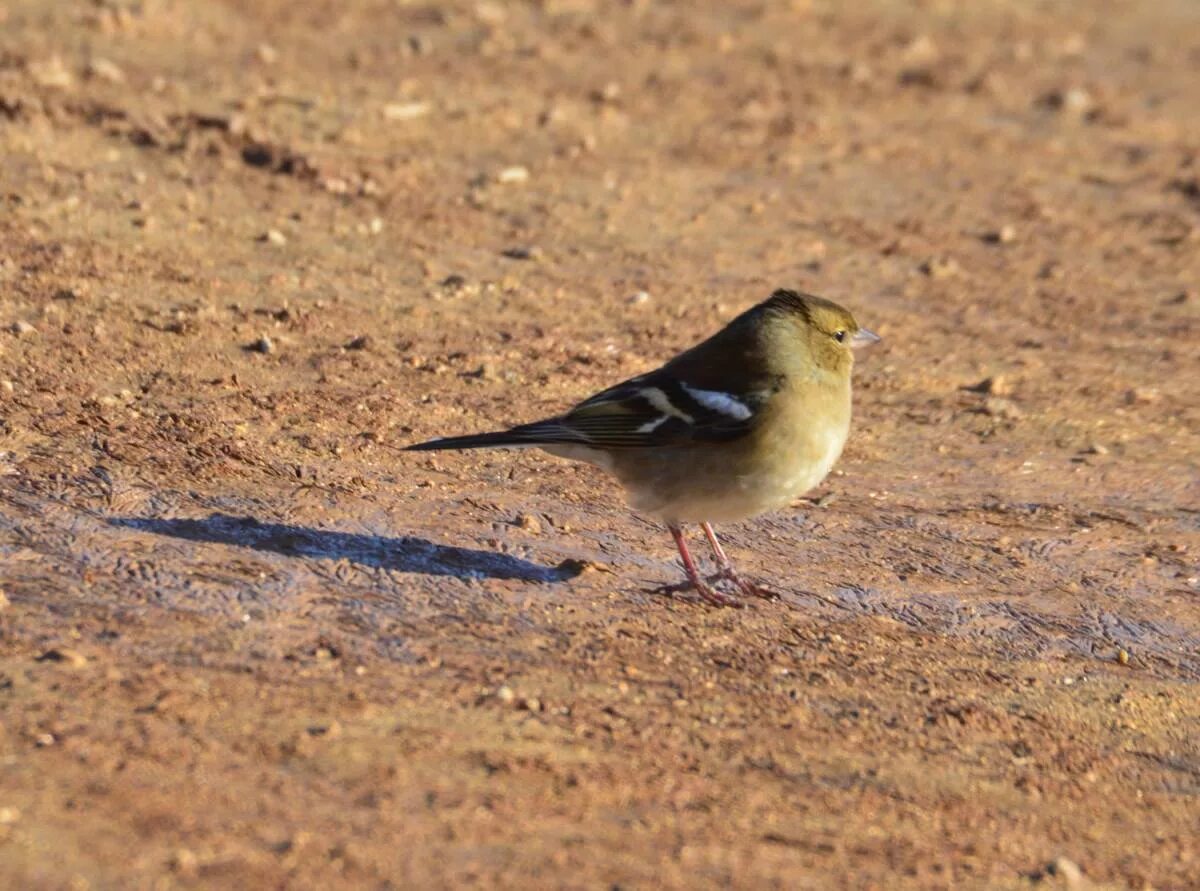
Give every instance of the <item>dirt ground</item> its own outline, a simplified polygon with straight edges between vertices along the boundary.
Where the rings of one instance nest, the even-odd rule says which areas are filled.
[[[0,0],[0,888],[856,888],[1200,888],[1200,8],[1191,0],[1140,2],[537,2]],[[835,475],[788,511],[725,529],[733,558],[784,596],[735,612],[651,593],[680,574],[668,534],[634,514],[599,471],[532,453],[400,454],[401,444],[533,419],[658,363],[784,284],[838,299],[886,339],[857,365],[855,430]]]

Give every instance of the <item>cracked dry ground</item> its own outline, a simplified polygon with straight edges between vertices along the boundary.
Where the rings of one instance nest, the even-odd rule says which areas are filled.
[[[1190,0],[1106,4],[623,2],[2,2],[0,25],[0,886],[16,888],[217,887],[500,887],[1195,888],[1200,881],[1200,516],[1200,290],[1200,13]],[[647,594],[679,573],[667,534],[624,509],[620,494],[596,471],[533,454],[400,455],[399,444],[538,417],[669,357],[782,284],[843,301],[886,339],[857,368],[855,429],[837,474],[787,511],[725,530],[738,564],[785,593],[737,612]]]

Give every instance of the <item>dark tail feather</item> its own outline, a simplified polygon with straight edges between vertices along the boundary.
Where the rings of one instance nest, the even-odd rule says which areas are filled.
[[[561,425],[554,421],[543,421],[516,427],[506,431],[440,438],[404,447],[406,451],[458,450],[495,447],[534,446],[539,444],[563,441],[570,437],[564,437]]]
[[[440,438],[403,447],[407,451],[456,450],[530,444],[528,440],[513,436],[507,431]]]

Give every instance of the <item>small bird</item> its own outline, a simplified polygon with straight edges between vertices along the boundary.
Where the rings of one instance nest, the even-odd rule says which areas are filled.
[[[730,322],[723,330],[657,368],[598,393],[561,415],[496,432],[440,438],[406,447],[411,451],[538,447],[555,456],[592,463],[612,473],[627,490],[632,508],[664,520],[678,549],[688,581],[665,590],[692,589],[712,605],[741,606],[743,602],[713,586],[723,580],[745,596],[771,596],[769,591],[740,577],[725,553],[711,524],[746,519],[784,506],[822,481],[840,456],[850,428],[852,349],[879,341],[878,336],[859,326],[850,312],[833,302],[813,295],[781,289]],[[702,577],[684,539],[682,525],[699,523],[711,547],[718,573]]]

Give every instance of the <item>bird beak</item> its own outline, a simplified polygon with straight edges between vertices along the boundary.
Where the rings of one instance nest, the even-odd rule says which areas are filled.
[[[881,339],[878,335],[864,328],[860,328],[852,337],[850,341],[850,345],[852,349],[856,349],[866,347],[879,342]]]

